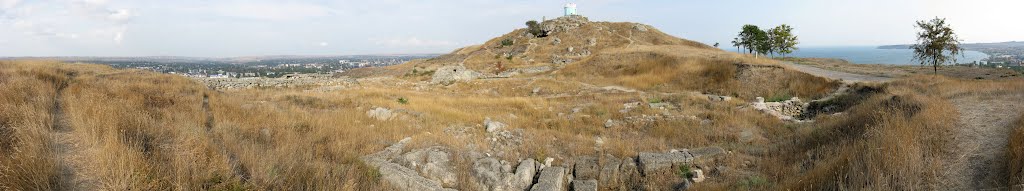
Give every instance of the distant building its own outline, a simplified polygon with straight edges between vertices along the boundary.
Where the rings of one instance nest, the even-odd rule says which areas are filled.
[[[564,16],[570,16],[577,15],[577,5],[574,3],[567,3],[564,7]]]

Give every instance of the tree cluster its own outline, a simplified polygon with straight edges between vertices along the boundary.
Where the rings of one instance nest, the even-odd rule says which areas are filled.
[[[741,48],[747,52],[755,55],[767,55],[771,54],[773,56],[777,53],[783,56],[792,52],[797,49],[798,39],[796,35],[792,33],[793,28],[784,24],[764,31],[757,26],[748,24],[743,26],[740,33],[738,35],[732,42],[733,46],[739,50]]]

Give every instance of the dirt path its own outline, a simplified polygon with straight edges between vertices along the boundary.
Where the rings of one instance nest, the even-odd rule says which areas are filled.
[[[76,137],[72,135],[74,130],[71,126],[64,111],[63,100],[64,89],[68,86],[67,82],[62,82],[58,86],[54,96],[51,110],[53,139],[55,143],[56,158],[58,162],[59,177],[58,186],[59,190],[94,190],[98,189],[96,181],[86,174],[85,163],[88,159],[84,153],[86,152],[84,147]]]
[[[891,78],[865,75],[836,71],[823,69],[811,66],[796,64],[792,62],[782,62],[784,66],[806,73],[816,76],[828,78],[833,79],[840,79],[847,82],[883,82],[891,80]]]
[[[949,159],[951,169],[945,175],[948,185],[944,187],[958,190],[998,189],[1007,187],[1006,177],[1008,176],[1006,152],[1009,134],[1012,130],[1010,126],[1020,115],[1020,111],[1024,108],[1024,93],[1015,95],[987,96],[972,96],[952,99],[951,101],[959,111],[960,115],[959,121],[954,133],[954,139],[956,144],[955,155]]]

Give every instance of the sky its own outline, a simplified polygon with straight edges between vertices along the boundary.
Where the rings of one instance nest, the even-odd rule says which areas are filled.
[[[710,44],[718,42],[726,46],[745,23],[766,27],[787,24],[793,26],[803,47],[824,46],[867,46],[914,43],[914,21],[945,17],[965,42],[996,42],[1024,40],[1024,14],[1017,9],[1024,6],[1023,0],[775,0],[769,1],[739,0],[473,0],[344,0],[325,1],[212,0],[0,0],[0,56],[170,56],[225,57],[271,55],[330,55],[446,53],[460,47],[477,44],[524,26],[525,21],[562,16],[562,5],[568,2],[578,3],[578,13],[593,21],[637,22],[651,25],[671,35]]]

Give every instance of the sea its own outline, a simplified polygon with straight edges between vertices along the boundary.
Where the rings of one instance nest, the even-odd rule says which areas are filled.
[[[882,64],[905,65],[916,65],[920,63],[913,60],[914,52],[909,49],[879,49],[878,46],[824,46],[820,47],[800,47],[800,49],[786,56],[793,57],[835,58],[843,59],[853,63],[864,64]],[[970,63],[982,60],[989,57],[987,54],[976,51],[964,51],[964,54],[956,57],[958,63]],[[725,50],[732,51],[736,51],[735,46],[731,49],[723,48]]]

